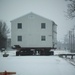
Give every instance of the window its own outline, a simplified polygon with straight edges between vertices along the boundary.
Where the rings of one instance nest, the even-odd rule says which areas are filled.
[[[44,29],[46,28],[46,23],[41,23],[41,28]]]
[[[41,36],[41,41],[45,41],[46,40],[46,36]]]
[[[18,41],[22,41],[22,36],[18,36]]]
[[[18,23],[17,25],[18,29],[22,29],[22,23]]]

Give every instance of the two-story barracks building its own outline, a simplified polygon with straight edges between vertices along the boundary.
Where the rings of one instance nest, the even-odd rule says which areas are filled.
[[[32,13],[29,13],[25,15],[11,21],[11,46],[18,45],[20,45],[22,47],[34,49],[32,48],[36,49],[34,48],[38,49],[45,48],[51,49],[56,48],[57,42],[57,25],[52,21],[48,19],[38,15],[31,12]]]

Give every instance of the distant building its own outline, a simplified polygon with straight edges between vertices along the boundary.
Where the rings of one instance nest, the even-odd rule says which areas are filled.
[[[28,13],[30,14],[25,15],[11,21],[11,46],[16,45],[20,45],[22,47],[52,47],[50,48],[56,47],[57,43],[57,25],[52,21],[48,19],[33,13]]]

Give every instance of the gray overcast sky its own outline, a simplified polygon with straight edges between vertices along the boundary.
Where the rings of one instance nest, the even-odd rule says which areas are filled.
[[[30,12],[33,12],[37,14],[52,20],[58,25],[57,30],[57,38],[59,41],[63,41],[64,39],[64,35],[68,33],[68,30],[72,29],[72,28],[75,24],[74,20],[75,20],[75,19],[74,19],[70,20],[72,19],[67,19],[65,16],[66,13],[64,12],[67,10],[67,6],[65,0],[0,0],[0,20],[2,20],[6,22],[9,27],[10,28],[11,28],[11,24],[10,21],[21,16],[26,14]]]

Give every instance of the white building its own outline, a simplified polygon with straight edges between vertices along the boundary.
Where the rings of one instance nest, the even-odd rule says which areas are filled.
[[[16,45],[20,45],[22,47],[51,47],[52,49],[53,46],[56,47],[57,41],[57,25],[52,21],[48,19],[33,13],[27,13],[29,14],[20,17],[11,21],[11,46]]]

